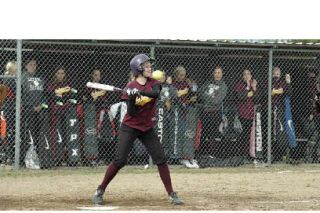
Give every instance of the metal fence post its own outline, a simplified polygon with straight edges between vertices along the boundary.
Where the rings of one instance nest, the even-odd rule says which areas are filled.
[[[150,57],[153,59],[155,59],[155,47],[152,45],[150,49]],[[149,161],[148,162],[149,166],[154,166],[153,163],[151,156],[149,154]],[[158,125],[157,123],[156,125]]]
[[[20,141],[21,143],[20,136],[20,131],[21,111],[20,112],[21,105],[21,79],[22,59],[22,40],[17,40],[17,71],[16,76],[17,74],[16,85],[16,109],[15,136],[15,169],[17,170],[19,169],[20,155]]]
[[[273,57],[273,50],[269,50],[269,61],[268,78],[268,143],[267,141],[268,149],[268,154],[267,158],[268,162],[267,161],[268,165],[271,165],[271,145],[272,147],[271,142],[271,131],[272,119],[271,115],[272,109],[272,101],[271,97],[272,89],[272,75]]]

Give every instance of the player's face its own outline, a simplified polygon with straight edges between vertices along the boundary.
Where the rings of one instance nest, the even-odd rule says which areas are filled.
[[[215,69],[213,73],[214,79],[216,82],[220,81],[222,79],[223,73],[221,69]]]
[[[179,72],[178,72],[176,77],[177,79],[177,81],[183,81],[184,80],[186,75],[186,71],[181,71]]]
[[[35,74],[36,72],[36,70],[37,64],[35,60],[31,60],[26,66],[27,71],[31,74]]]
[[[251,73],[250,70],[244,70],[243,75],[243,80],[247,82],[248,81],[250,81],[252,76],[251,77]]]
[[[152,73],[152,67],[150,62],[145,62],[142,67],[143,67],[143,73],[142,73],[144,77],[149,78],[147,77],[151,77]]]
[[[280,70],[275,70],[273,73],[273,78],[275,78],[280,79],[281,75],[281,74]]]
[[[62,82],[64,80],[65,76],[65,71],[63,69],[60,69],[56,72],[55,76],[56,74],[56,78],[58,82]]]
[[[171,76],[168,76],[166,80],[167,85],[168,84],[172,84],[172,80]]]
[[[95,70],[93,73],[92,78],[93,82],[97,82],[96,83],[100,82],[101,78],[101,74],[99,70]]]

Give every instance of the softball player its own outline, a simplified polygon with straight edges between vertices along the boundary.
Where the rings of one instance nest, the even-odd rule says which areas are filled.
[[[127,105],[127,112],[124,117],[122,125],[120,129],[120,134],[117,150],[113,161],[109,166],[102,182],[97,188],[92,201],[96,204],[102,204],[103,199],[103,195],[107,186],[116,175],[119,170],[127,164],[127,158],[133,146],[133,142],[138,138],[144,144],[154,163],[158,166],[158,170],[162,181],[168,194],[169,201],[173,204],[178,205],[182,205],[183,203],[178,197],[176,192],[174,192],[172,187],[170,173],[165,155],[161,144],[158,137],[153,128],[157,121],[156,118],[156,102],[161,90],[160,82],[151,78],[151,64],[152,60],[147,56],[143,54],[138,54],[130,61],[130,67],[135,79],[127,85],[121,99],[126,101]]]

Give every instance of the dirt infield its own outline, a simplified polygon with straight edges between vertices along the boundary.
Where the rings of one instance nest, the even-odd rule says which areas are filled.
[[[284,165],[265,168],[254,168],[249,166],[234,168],[214,168],[194,170],[187,169],[177,166],[171,167],[172,179],[174,188],[178,193],[180,198],[185,202],[185,206],[174,206],[168,203],[166,193],[159,176],[156,167],[145,170],[141,167],[125,167],[108,187],[104,197],[104,206],[118,207],[116,210],[320,210],[320,165],[314,166],[309,165],[290,166]],[[102,180],[106,167],[91,169],[83,168],[73,169],[65,168],[57,170],[50,170],[38,171],[24,169],[17,171],[0,168],[0,210],[79,210],[78,207],[93,207],[92,196],[96,187]]]

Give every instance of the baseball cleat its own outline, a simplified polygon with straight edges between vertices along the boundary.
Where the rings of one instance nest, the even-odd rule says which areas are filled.
[[[176,192],[173,192],[169,194],[168,198],[170,203],[174,204],[175,205],[182,205],[184,204],[183,201],[181,201],[178,197]]]
[[[97,204],[101,205],[103,200],[103,197],[105,190],[103,190],[98,187],[95,192],[93,199],[93,203],[96,204]]]

